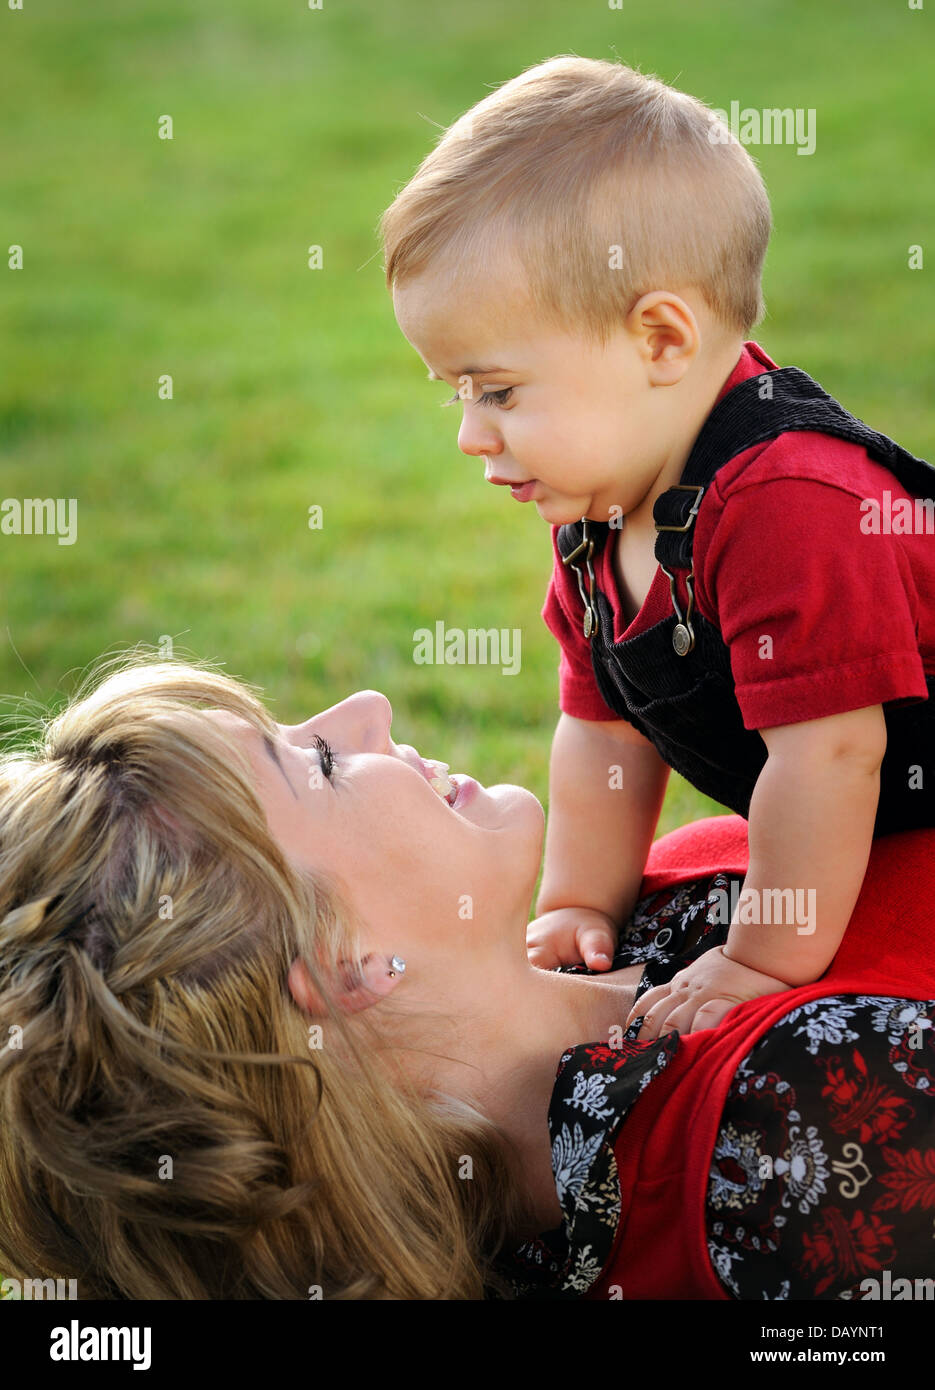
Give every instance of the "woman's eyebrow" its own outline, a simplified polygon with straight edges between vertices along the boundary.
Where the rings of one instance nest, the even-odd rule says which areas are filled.
[[[281,763],[271,738],[268,734],[263,734],[263,744],[270,757],[280,771],[290,788],[295,799],[299,799],[297,794]]]

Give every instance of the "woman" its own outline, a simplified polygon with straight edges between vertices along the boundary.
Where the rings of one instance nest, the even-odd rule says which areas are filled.
[[[456,802],[442,771],[390,737],[391,708],[382,694],[361,692],[297,726],[279,726],[245,686],[215,672],[171,663],[128,664],[50,722],[31,755],[10,756],[0,776],[0,1268],[26,1276],[78,1279],[79,1297],[129,1298],[480,1298],[484,1294],[641,1296],[641,1266],[654,1296],[761,1297],[754,1244],[767,1217],[777,1234],[803,1207],[803,1156],[817,1162],[814,1133],[773,1155],[756,1191],[743,1139],[758,1123],[770,1135],[827,1122],[826,1071],[802,1078],[797,1112],[787,1105],[770,1130],[736,1087],[747,1087],[755,1048],[737,1020],[761,1012],[759,1048],[797,1049],[786,1016],[808,1018],[813,1042],[820,984],[742,1005],[711,1033],[623,1039],[621,1025],[637,996],[727,930],[708,921],[705,906],[738,863],[703,863],[686,833],[677,868],[660,843],[612,975],[537,971],[526,959],[525,932],[543,841],[543,809],[523,788],[456,779]],[[899,1153],[919,1151],[930,1165],[934,1146],[924,1078],[934,1072],[930,1002],[899,1007],[922,1047],[873,1056],[881,1107],[889,1113],[897,1164],[875,1164],[873,1198],[905,1195],[886,1184],[898,1170]],[[913,1243],[912,1207],[865,1219],[889,1263],[911,1278],[925,1250]],[[665,1116],[697,1108],[731,1075],[706,1148],[665,1133]],[[854,1271],[811,1275],[797,1233],[784,1278],[812,1283],[812,1296],[857,1296]],[[654,1224],[668,1238],[675,1212],[693,1233],[679,1242],[693,1268],[665,1268],[646,1249]],[[903,946],[914,952],[920,999],[935,994],[931,950],[902,918]],[[840,975],[852,993],[902,977],[898,951],[891,968],[848,964]],[[867,1052],[875,1035],[868,1021],[880,1002],[844,1004]],[[804,1192],[805,1215],[838,1212],[818,1182]],[[723,818],[727,858],[742,858],[737,816]],[[655,1166],[623,1178],[630,1148]],[[696,1191],[698,1166],[712,1173],[707,1194]],[[638,1259],[624,1226],[641,1232]]]

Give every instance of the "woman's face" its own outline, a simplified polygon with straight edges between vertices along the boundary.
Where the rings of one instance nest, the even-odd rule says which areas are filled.
[[[384,695],[370,690],[359,692],[296,726],[280,725],[271,744],[242,719],[223,711],[211,711],[250,759],[271,832],[293,864],[325,873],[335,882],[368,928],[368,947],[390,953],[419,955],[439,941],[450,946],[453,931],[466,951],[494,938],[510,916],[519,912],[525,924],[541,858],[544,815],[538,800],[525,788],[502,784],[469,788],[459,809],[453,809],[430,785],[415,749],[391,740],[392,707]],[[317,735],[332,747],[334,763],[317,747]],[[432,749],[425,757],[445,752]]]

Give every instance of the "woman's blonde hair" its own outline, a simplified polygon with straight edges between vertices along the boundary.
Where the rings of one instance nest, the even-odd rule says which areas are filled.
[[[544,322],[606,342],[639,297],[652,290],[695,287],[722,325],[745,336],[765,313],[760,280],[771,227],[769,199],[756,164],[714,111],[695,98],[620,63],[562,54],[523,71],[477,103],[449,127],[379,220],[387,285],[392,288],[431,268],[444,270],[446,281],[482,293],[504,252],[516,258],[526,276],[531,308]]]
[[[325,876],[297,873],[272,839],[245,760],[203,706],[230,711],[264,734],[276,732],[270,714],[245,685],[203,665],[154,660],[137,650],[93,674],[87,693],[54,717],[40,719],[31,744],[0,759],[0,1088],[0,1270],[4,1276],[77,1278],[80,1298],[181,1299],[470,1298],[509,1291],[498,1279],[494,1257],[525,1212],[498,1133],[469,1106],[388,1083],[386,1072],[330,1002],[323,1024],[310,1026],[286,987],[290,964],[301,957],[326,1000],[328,969],[357,950],[356,926]]]

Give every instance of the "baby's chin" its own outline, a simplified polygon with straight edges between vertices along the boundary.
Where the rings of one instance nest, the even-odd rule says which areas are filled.
[[[592,498],[588,495],[583,495],[577,498],[569,495],[550,493],[544,497],[536,500],[534,504],[541,518],[550,524],[558,526],[579,521],[587,512]]]

